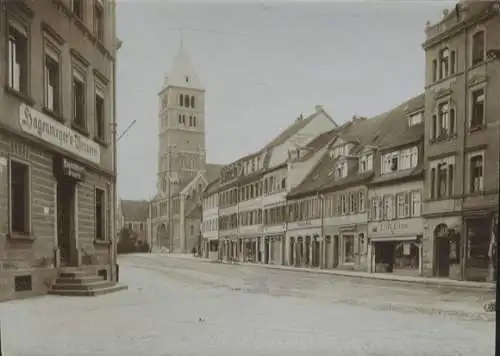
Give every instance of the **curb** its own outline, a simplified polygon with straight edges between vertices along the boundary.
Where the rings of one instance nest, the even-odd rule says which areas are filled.
[[[176,258],[193,260],[205,263],[225,264],[232,265],[238,265],[248,267],[272,269],[273,270],[281,270],[328,275],[332,275],[347,278],[355,278],[394,282],[406,284],[418,284],[428,286],[434,286],[438,288],[449,287],[458,289],[482,291],[487,292],[495,292],[495,284],[487,284],[483,285],[479,284],[464,284],[450,280],[434,280],[430,279],[414,280],[407,280],[398,278],[389,274],[385,277],[381,277],[380,275],[358,274],[356,272],[350,273],[345,273],[341,271],[318,269],[310,269],[306,268],[272,265],[259,264],[223,261],[217,260],[212,260],[200,258],[193,258],[178,256],[169,256]]]

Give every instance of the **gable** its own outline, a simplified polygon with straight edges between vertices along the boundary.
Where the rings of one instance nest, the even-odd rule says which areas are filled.
[[[192,195],[191,193],[194,191],[200,192],[204,190],[208,183],[203,174],[204,173],[200,171],[182,190],[181,193],[183,195]]]

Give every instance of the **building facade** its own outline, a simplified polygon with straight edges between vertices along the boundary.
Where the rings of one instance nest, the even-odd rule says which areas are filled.
[[[267,145],[257,152],[242,158],[224,167],[217,182],[206,191],[204,196],[205,204],[212,207],[205,217],[212,220],[217,212],[217,224],[203,221],[203,227],[207,229],[203,231],[205,255],[230,260],[235,260],[258,263],[280,264],[285,263],[286,251],[285,228],[284,224],[286,208],[286,193],[293,187],[299,184],[321,156],[320,150],[325,146],[323,135],[338,126],[324,111],[322,107],[317,106],[315,112],[306,118],[300,117],[291,125]],[[217,255],[213,254],[215,248],[219,249]]]
[[[7,54],[0,57],[0,79],[2,83],[0,91],[0,237],[2,248],[0,275],[0,299],[47,292],[61,267],[76,267],[94,273],[103,271],[108,279],[116,280],[113,236],[115,236],[113,187],[116,180],[114,156],[115,93],[114,86],[116,52],[115,3],[109,0],[85,1],[56,0],[52,1],[1,1],[0,6],[0,41]]]
[[[119,239],[120,233],[122,229],[126,229],[131,233],[133,238],[138,242],[147,243],[150,248],[152,245],[151,220],[150,205],[149,201],[120,200],[117,208],[118,214],[118,226],[117,230]]]
[[[500,143],[499,138],[500,82],[500,37],[496,35],[500,30],[499,4],[495,1],[460,1],[452,12],[445,11],[440,22],[426,27],[426,39],[423,45],[426,57],[425,118],[425,179],[422,214],[425,218],[425,238],[431,241],[426,252],[432,257],[432,263],[424,265],[424,274],[429,275],[479,281],[493,281],[491,250],[492,239],[498,204]]]

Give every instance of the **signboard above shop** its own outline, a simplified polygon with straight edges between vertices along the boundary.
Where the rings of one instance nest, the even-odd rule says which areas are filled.
[[[101,154],[99,145],[95,142],[57,121],[45,114],[37,111],[26,104],[21,104],[19,113],[20,125],[22,131],[40,139],[50,144],[96,164],[100,164],[100,158]]]
[[[81,181],[85,179],[85,167],[75,162],[63,157],[56,156],[53,163],[54,169],[54,174],[58,177],[68,178],[77,181]]]

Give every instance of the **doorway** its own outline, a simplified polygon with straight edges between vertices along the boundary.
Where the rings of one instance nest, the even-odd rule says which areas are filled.
[[[57,185],[57,238],[60,255],[60,266],[67,266],[75,265],[79,264],[75,255],[76,249],[75,232],[74,234],[75,226],[74,196],[75,194],[75,183],[61,179]]]
[[[339,263],[339,253],[340,255],[339,246],[339,235],[334,235],[333,240],[333,262],[332,267],[334,268],[338,267]]]
[[[450,252],[450,242],[448,238],[443,237],[436,238],[436,245],[437,267],[437,277],[450,277],[450,258],[449,260]]]

